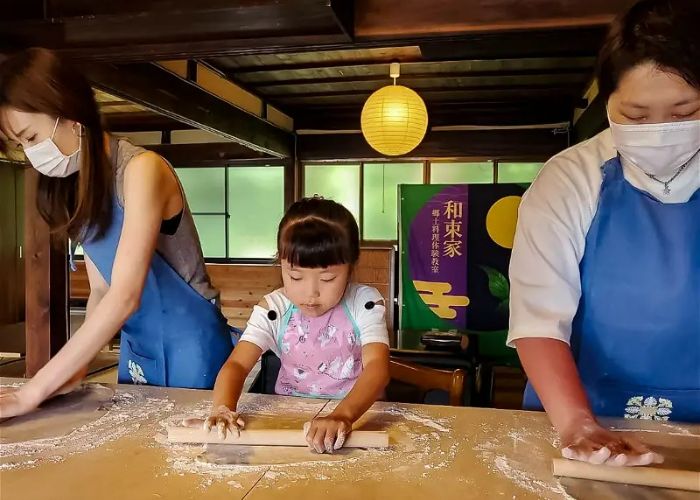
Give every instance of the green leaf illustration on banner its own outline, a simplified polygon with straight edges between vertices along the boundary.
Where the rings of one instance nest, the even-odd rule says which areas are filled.
[[[489,291],[494,297],[507,304],[509,297],[509,282],[505,276],[497,270],[487,266],[480,266],[481,269],[487,274],[489,282]]]

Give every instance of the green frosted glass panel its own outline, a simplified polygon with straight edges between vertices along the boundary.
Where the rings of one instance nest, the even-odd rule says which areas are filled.
[[[543,163],[498,163],[498,183],[531,183],[535,178],[543,166]]]
[[[430,180],[431,184],[486,184],[493,183],[493,162],[433,162],[430,166]]]
[[[363,240],[397,240],[397,200],[398,184],[423,184],[423,163],[388,163],[384,164],[368,163],[364,167],[363,197],[364,201],[363,228]]]
[[[193,215],[198,234],[201,242],[203,253],[206,258],[222,258],[226,257],[226,244],[225,231],[226,217],[223,215]]]
[[[360,165],[355,163],[350,165],[305,165],[304,170],[304,196],[308,197],[319,195],[327,199],[331,199],[345,206],[355,217],[359,222],[360,192]]]
[[[273,258],[276,253],[276,234],[278,225],[284,213],[284,167],[273,166],[269,167],[229,167],[229,258]]]
[[[184,189],[190,209],[193,213],[204,212],[210,213],[214,212],[225,213],[225,169],[223,168],[181,168],[175,169]]]

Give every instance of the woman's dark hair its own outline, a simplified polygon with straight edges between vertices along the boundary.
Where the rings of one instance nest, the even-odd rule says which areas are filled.
[[[111,221],[113,184],[113,170],[105,151],[104,136],[99,113],[92,89],[86,78],[72,65],[49,50],[38,48],[32,48],[17,53],[0,64],[0,127],[7,131],[4,115],[8,108],[14,108],[24,112],[37,113],[74,121],[81,125],[82,143],[80,156],[81,163],[79,172],[64,178],[56,178],[39,175],[36,203],[38,211],[53,233],[79,241],[84,238],[88,229],[91,237],[98,238],[103,236]],[[0,140],[0,149],[7,151],[10,146]]]
[[[359,258],[360,246],[358,225],[352,214],[342,205],[334,201],[316,197],[302,199],[292,204],[279,224],[278,235],[278,258],[289,262],[292,266],[310,268],[323,268],[334,265],[348,264],[354,265]]]
[[[613,22],[599,55],[597,73],[600,94],[606,101],[617,88],[620,81],[626,72],[641,64],[648,62],[656,64],[660,69],[678,74],[693,87],[700,88],[700,27],[698,23],[700,19],[700,0],[641,0]]]

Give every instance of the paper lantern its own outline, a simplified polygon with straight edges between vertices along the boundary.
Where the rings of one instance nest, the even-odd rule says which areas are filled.
[[[421,97],[414,91],[404,86],[398,85],[391,85],[379,89],[370,96],[364,105],[361,116],[361,129],[364,136],[371,147],[380,153],[387,156],[396,156],[405,154],[416,148],[424,138],[427,129],[428,119],[427,109]]]

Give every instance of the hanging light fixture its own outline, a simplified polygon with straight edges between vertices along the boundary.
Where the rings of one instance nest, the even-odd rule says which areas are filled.
[[[424,138],[427,129],[428,119],[427,109],[421,97],[413,90],[401,85],[396,85],[396,80],[400,75],[400,63],[391,63],[390,68],[390,75],[394,80],[394,84],[382,88],[374,92],[365,103],[361,115],[361,128],[363,135],[371,147],[380,153],[387,156],[396,156],[405,154],[416,148]]]

